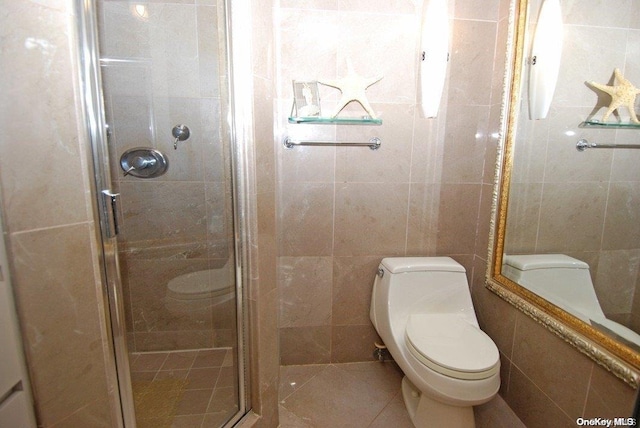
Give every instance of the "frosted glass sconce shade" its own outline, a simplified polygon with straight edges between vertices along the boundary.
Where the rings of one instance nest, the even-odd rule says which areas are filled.
[[[449,23],[447,7],[447,0],[425,0],[422,18],[419,58],[420,64],[418,102],[423,118],[433,118],[437,116],[446,77],[446,72],[449,53]]]
[[[543,119],[547,116],[553,97],[559,73],[563,38],[563,25],[560,4],[559,0],[545,0],[542,5],[534,36],[530,60],[529,91],[529,110],[531,119]]]

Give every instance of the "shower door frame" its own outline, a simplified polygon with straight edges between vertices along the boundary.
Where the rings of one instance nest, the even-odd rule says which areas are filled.
[[[107,128],[100,67],[96,0],[74,0],[77,22],[81,108],[84,117],[86,136],[90,144],[90,158],[87,166],[93,174],[94,218],[98,219],[100,230],[96,231],[101,269],[103,300],[105,304],[105,317],[110,359],[107,369],[111,381],[118,384],[113,393],[115,403],[111,403],[113,418],[119,428],[135,428],[136,424],[128,351],[120,269],[118,259],[116,209],[118,194],[113,194],[107,143]],[[232,426],[243,418],[251,408],[249,392],[248,335],[245,331],[248,325],[248,306],[246,290],[249,258],[247,253],[248,231],[248,217],[239,213],[247,208],[247,193],[246,186],[247,161],[244,149],[237,140],[236,106],[234,102],[233,56],[232,45],[231,0],[224,1],[227,73],[229,147],[231,152],[231,179],[233,214],[233,240],[235,257],[237,346],[238,352],[238,411],[224,426]]]

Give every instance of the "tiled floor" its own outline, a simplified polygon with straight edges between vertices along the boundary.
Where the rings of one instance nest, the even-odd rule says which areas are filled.
[[[218,348],[187,351],[136,353],[130,354],[130,362],[137,424],[138,428],[158,428],[162,427],[185,428],[218,428],[237,411],[237,399],[233,351],[229,348]]]
[[[280,428],[330,428],[334,427],[365,428],[413,428],[403,402],[400,386],[403,375],[395,363],[364,362],[358,363],[293,366],[281,366],[279,394],[280,404]],[[475,408],[476,428],[526,428],[501,398],[498,396],[490,402]]]

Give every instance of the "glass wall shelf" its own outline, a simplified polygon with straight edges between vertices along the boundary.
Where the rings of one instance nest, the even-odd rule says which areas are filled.
[[[355,125],[382,125],[382,119],[375,119],[368,117],[356,118],[358,117],[336,117],[332,118],[326,117],[302,117],[290,116],[288,119],[289,123],[300,124],[332,124]]]
[[[628,129],[640,129],[640,124],[635,123],[631,122],[615,123],[611,122],[600,122],[599,120],[595,120],[587,120],[582,123],[580,127],[597,127],[602,128],[621,129],[619,128]]]

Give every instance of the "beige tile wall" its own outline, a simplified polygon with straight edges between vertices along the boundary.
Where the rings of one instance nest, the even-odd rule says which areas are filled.
[[[297,364],[369,360],[376,335],[367,319],[372,279],[381,257],[392,255],[451,255],[467,268],[481,325],[498,344],[503,362],[501,394],[527,426],[575,426],[575,417],[630,416],[636,392],[484,288],[497,136],[499,123],[509,1],[493,2],[479,8],[472,1],[456,1],[453,13],[453,47],[444,105],[438,120],[426,121],[414,114],[413,87],[405,82],[414,80],[413,66],[405,61],[407,47],[393,45],[404,37],[414,46],[415,41],[406,34],[416,30],[417,12],[412,4],[380,2],[365,10],[360,3],[324,1],[304,5],[282,1],[278,33],[280,48],[276,145],[279,242],[278,253],[279,320],[281,364]],[[285,122],[291,103],[290,79],[333,77],[344,75],[347,56],[362,75],[391,74],[404,69],[404,82],[382,80],[367,92],[385,124],[378,128],[362,128],[290,125]],[[278,140],[286,134],[298,138],[332,139],[337,138],[363,139],[382,134],[383,146],[377,153],[355,148],[297,148],[291,151],[282,150]],[[343,25],[372,17],[370,10],[385,16],[385,27],[374,34],[363,29],[343,29]],[[335,93],[322,97],[335,103]],[[364,39],[371,44],[353,47]],[[380,59],[380,50],[390,55]],[[332,299],[326,302],[330,287]]]
[[[284,137],[350,141],[365,141],[375,135],[382,139],[382,147],[375,152],[364,148],[303,147],[287,151],[276,141],[278,214],[278,248],[279,320],[281,363],[289,364],[361,361],[370,359],[377,336],[368,318],[371,285],[379,259],[387,256],[453,254],[471,270],[481,204],[487,209],[491,188],[482,184],[485,171],[494,172],[484,163],[488,146],[495,145],[499,109],[501,84],[494,89],[494,60],[502,62],[503,54],[495,55],[500,4],[497,0],[477,9],[468,1],[451,5],[452,45],[448,82],[438,119],[421,119],[416,108],[416,37],[422,7],[408,1],[349,2],[283,3],[279,9],[277,71],[278,87],[276,140]],[[347,73],[347,60],[363,76],[385,75],[383,79],[367,90],[368,99],[384,124],[380,127],[287,124],[292,98],[291,79],[335,79]],[[321,85],[322,109],[328,113],[333,109],[339,93]],[[345,115],[361,115],[363,110],[352,103]]]
[[[76,91],[78,86],[76,62],[75,17],[72,2],[60,0],[44,3],[36,1],[10,2],[4,4],[0,24],[3,58],[0,62],[0,125],[4,130],[0,139],[0,175],[3,215],[13,284],[34,397],[39,426],[83,426],[112,427],[110,400],[114,385],[106,359],[107,346],[96,239],[88,167],[87,145]]]

